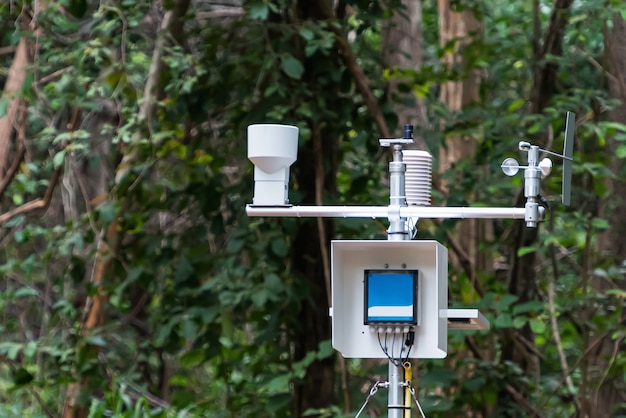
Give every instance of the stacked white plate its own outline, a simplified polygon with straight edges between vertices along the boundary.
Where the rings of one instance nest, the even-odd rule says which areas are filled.
[[[432,155],[426,151],[416,150],[403,150],[403,160],[406,164],[405,183],[405,193],[408,205],[426,206],[430,205],[431,196],[432,174]]]

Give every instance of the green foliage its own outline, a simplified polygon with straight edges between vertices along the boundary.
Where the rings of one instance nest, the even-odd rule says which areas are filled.
[[[82,382],[81,400],[92,417],[201,417],[290,417],[294,391],[312,365],[334,355],[329,341],[320,341],[316,349],[297,359],[295,336],[310,326],[299,317],[304,305],[320,303],[310,298],[311,283],[294,271],[295,237],[304,224],[297,220],[248,218],[243,211],[251,196],[252,172],[245,159],[245,126],[258,121],[297,124],[302,144],[310,144],[316,131],[336,148],[340,163],[335,177],[330,158],[324,158],[325,172],[337,189],[322,196],[327,204],[387,205],[387,192],[380,187],[386,171],[371,118],[338,52],[333,24],[343,27],[390,125],[400,125],[386,94],[386,83],[397,76],[410,81],[405,88],[427,102],[429,120],[443,122],[419,128],[435,157],[444,139],[458,135],[477,139],[478,151],[474,160],[462,161],[439,177],[450,186],[446,193],[435,192],[436,204],[512,206],[522,180],[501,177],[499,163],[522,139],[560,150],[565,110],[590,118],[578,128],[574,170],[574,210],[555,205],[560,187],[558,171],[542,183],[552,206],[550,228],[540,228],[538,243],[513,250],[511,221],[494,223],[495,240],[482,242],[480,250],[506,262],[534,254],[538,281],[529,299],[507,287],[501,271],[484,271],[476,279],[485,291],[481,297],[463,271],[451,271],[451,305],[480,307],[493,324],[490,333],[450,334],[449,361],[420,361],[418,394],[427,416],[460,416],[472,409],[486,416],[520,416],[528,413],[519,404],[498,402],[511,386],[551,416],[573,416],[572,395],[590,395],[598,382],[624,375],[626,356],[618,351],[601,376],[589,376],[583,366],[592,335],[607,335],[617,344],[626,337],[622,329],[625,265],[597,251],[599,237],[614,226],[596,208],[611,205],[607,180],[625,176],[606,167],[611,158],[626,158],[626,126],[609,119],[607,112],[621,104],[608,95],[596,65],[605,52],[601,29],[622,6],[576,2],[566,31],[563,57],[545,57],[558,65],[556,93],[541,114],[532,114],[529,103],[537,63],[533,61],[533,17],[530,3],[499,1],[454,3],[472,10],[483,20],[483,36],[463,48],[465,66],[446,66],[439,60],[455,46],[438,44],[436,1],[423,1],[424,63],[419,70],[384,69],[380,61],[382,24],[393,12],[400,13],[397,2],[348,1],[352,13],[340,23],[310,17],[302,4],[283,1],[245,1],[243,17],[225,21],[200,20],[201,10],[189,11],[185,44],[165,43],[153,114],[144,114],[144,87],[151,68],[156,36],[150,4],[131,1],[91,3],[69,0],[41,11],[40,49],[20,93],[28,105],[28,156],[1,198],[4,213],[44,195],[56,168],[64,171],[48,212],[15,216],[1,226],[0,287],[0,332],[0,416],[41,416],[60,408],[68,384]],[[437,100],[441,84],[478,70],[481,74],[480,101],[454,113]],[[362,403],[370,376],[384,374],[380,366],[356,359],[347,363],[351,406]],[[337,219],[333,238],[384,238],[385,225],[375,221]],[[536,375],[504,356],[505,339],[512,335],[535,349]],[[87,298],[106,294],[106,324],[85,334],[81,328]],[[293,166],[292,203],[310,202],[311,167]],[[420,237],[444,240],[457,222],[421,225]],[[97,257],[112,257],[111,267],[101,283],[91,282]],[[556,330],[570,371],[575,394],[563,383],[562,359],[553,336]],[[347,416],[340,404],[307,411],[304,416]],[[0,21],[16,21],[22,1],[0,6]],[[16,45],[20,31],[0,33],[2,45]],[[540,2],[539,25],[546,28],[551,4]],[[100,244],[107,226],[114,225],[118,240]],[[468,338],[484,356],[467,353]],[[0,55],[0,80],[10,63]],[[372,398],[372,407],[383,410],[386,402]],[[595,279],[609,285],[602,292],[592,285]],[[0,116],[6,113],[7,99],[0,99]],[[616,141],[616,156],[610,154],[609,142]]]

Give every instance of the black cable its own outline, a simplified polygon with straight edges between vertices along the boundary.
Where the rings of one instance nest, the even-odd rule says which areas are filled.
[[[381,349],[386,355],[388,357],[387,351],[385,346],[384,348],[383,346],[380,334],[377,329],[377,333],[379,345]]]
[[[389,333],[385,332],[385,342],[384,347],[381,340],[380,333],[376,333],[378,334],[378,339],[379,345],[381,349],[388,359],[397,367],[399,367],[399,365],[398,361],[394,358],[393,357],[393,346],[395,343],[395,335],[392,341],[392,352],[390,356],[387,346],[387,338],[388,334]]]
[[[410,331],[407,333],[407,337],[404,344],[408,346],[407,356],[406,354],[405,361],[408,361],[413,345],[414,347],[415,337],[415,333],[414,331]]]

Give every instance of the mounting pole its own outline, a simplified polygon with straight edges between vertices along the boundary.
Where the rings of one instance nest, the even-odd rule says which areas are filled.
[[[405,179],[406,165],[402,159],[402,144],[412,143],[413,125],[405,125],[404,130],[404,138],[385,140],[381,140],[381,145],[393,146],[393,160],[389,163],[390,181],[390,196],[389,219],[388,240],[394,241],[405,240],[410,240],[412,234],[408,222],[408,218],[400,216],[400,207],[408,207],[405,192]],[[389,360],[388,371],[389,386],[388,389],[388,418],[406,418],[406,409],[404,396],[405,392],[402,385],[405,381],[404,373],[405,373],[404,367],[396,366],[392,360]],[[409,413],[408,417],[410,417],[410,405],[409,408]]]

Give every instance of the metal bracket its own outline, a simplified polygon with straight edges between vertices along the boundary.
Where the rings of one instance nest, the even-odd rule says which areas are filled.
[[[440,314],[448,319],[448,330],[490,330],[490,324],[486,317],[477,309],[442,309]]]

